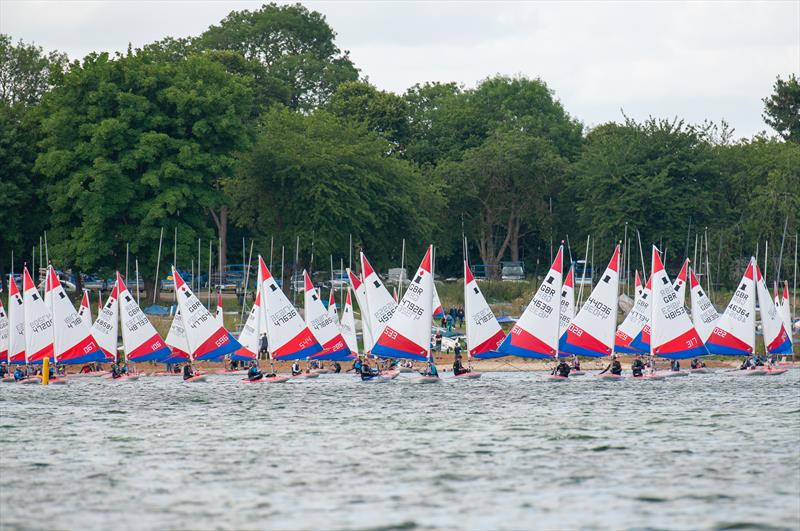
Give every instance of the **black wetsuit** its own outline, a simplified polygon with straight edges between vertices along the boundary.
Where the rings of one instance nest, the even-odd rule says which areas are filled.
[[[458,375],[470,372],[468,369],[464,368],[460,358],[456,358],[453,364],[453,371],[455,375]]]
[[[341,365],[337,362],[335,361],[333,365],[334,369],[334,373],[338,373],[337,374],[341,372]]]
[[[555,374],[562,377],[568,377],[571,370],[570,366],[564,361],[561,361],[555,369]]]
[[[633,362],[631,366],[632,375],[635,377],[639,377],[643,376],[644,364],[641,359],[636,358]]]
[[[191,366],[187,364],[187,365],[184,366],[183,373],[183,379],[186,380],[190,379],[194,376],[194,372],[192,371]]]

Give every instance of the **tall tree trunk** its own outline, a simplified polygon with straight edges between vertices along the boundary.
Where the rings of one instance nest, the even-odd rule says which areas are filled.
[[[144,288],[146,295],[142,299],[143,302],[142,305],[144,307],[150,306],[153,302],[154,298],[154,293],[158,293],[160,290],[160,282],[158,279],[154,280],[150,278],[145,277],[143,280]],[[156,294],[156,305],[159,301],[160,294]]]
[[[83,288],[83,283],[81,275],[81,271],[78,267],[73,265],[71,268],[75,276],[76,296],[81,301]]]
[[[227,242],[228,210],[228,206],[221,206],[218,213],[213,210],[210,211],[218,231],[220,260],[217,266],[221,265],[222,269],[220,275],[227,265]]]
[[[511,256],[511,260],[516,262],[520,260],[519,246],[521,221],[518,213],[513,217],[513,221],[510,222],[511,228],[511,236],[509,244]]]

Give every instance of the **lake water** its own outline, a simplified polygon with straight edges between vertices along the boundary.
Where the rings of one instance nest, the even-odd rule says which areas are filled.
[[[0,384],[0,529],[371,529],[394,528],[416,529],[727,528],[800,528],[800,369],[780,376],[735,377],[718,373],[657,381],[600,382],[589,375],[554,385],[536,373],[491,373],[478,380],[416,386],[400,378],[388,384],[364,385],[351,375],[324,375],[317,380],[276,385],[240,385],[234,376],[213,376],[206,384],[187,384],[170,377],[142,378],[138,383],[76,378],[65,388]]]

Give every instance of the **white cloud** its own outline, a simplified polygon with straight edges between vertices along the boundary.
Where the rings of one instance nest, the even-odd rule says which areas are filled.
[[[741,135],[751,135],[765,128],[761,118],[762,98],[769,94],[775,76],[800,71],[800,1],[770,2],[547,2],[543,3],[413,2],[309,2],[306,6],[324,13],[337,34],[339,47],[350,50],[355,64],[380,88],[401,92],[414,83],[428,81],[458,81],[469,86],[494,73],[539,76],[551,86],[570,113],[590,125],[621,118],[620,109],[639,119],[649,115],[684,118],[692,122],[727,119]],[[234,9],[257,9],[262,2],[227,1],[119,2],[47,2],[4,0],[0,5],[0,31],[79,58],[92,50],[124,51],[130,41],[134,47],[168,36],[196,35]]]

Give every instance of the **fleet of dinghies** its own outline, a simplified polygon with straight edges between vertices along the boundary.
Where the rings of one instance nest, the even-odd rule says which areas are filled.
[[[213,314],[199,299],[174,267],[176,309],[166,339],[162,339],[118,274],[106,301],[98,300],[98,316],[92,323],[89,296],[85,291],[76,311],[52,267],[48,267],[43,298],[25,266],[21,293],[13,277],[9,277],[8,311],[0,304],[0,360],[10,365],[40,365],[44,359],[59,365],[99,362],[155,362],[168,364],[231,360],[255,363],[265,350],[273,372],[258,380],[246,378],[242,382],[284,382],[291,378],[274,374],[274,360],[356,361],[359,356],[428,362],[429,371],[416,378],[421,384],[441,381],[432,359],[432,323],[445,315],[433,279],[433,249],[431,245],[398,302],[398,292],[390,293],[364,253],[360,254],[361,273],[347,269],[349,281],[340,318],[332,289],[326,305],[308,273],[304,271],[304,307],[302,316],[276,282],[262,258],[258,256],[258,278],[254,300],[237,339],[225,328],[221,294]],[[674,282],[670,280],[657,247],[652,249],[650,274],[643,283],[637,270],[632,310],[617,327],[621,247],[616,245],[608,265],[577,313],[574,292],[574,268],[570,267],[564,277],[563,243],[537,290],[509,333],[505,335],[469,266],[464,260],[464,305],[467,360],[510,357],[558,360],[560,356],[604,358],[620,353],[679,360],[709,355],[752,356],[756,351],[756,300],[759,308],[765,351],[771,356],[792,354],[788,282],[771,297],[756,259],[752,257],[725,311],[719,315],[686,259]],[[399,370],[361,374],[364,381],[384,382],[395,378]],[[362,348],[358,343],[353,294],[361,316]],[[755,368],[747,374],[780,374],[785,368]],[[468,369],[458,371],[453,378],[477,378],[481,374]],[[320,372],[307,370],[291,376],[300,379],[317,377]],[[185,381],[202,381],[207,376],[195,372]],[[611,379],[621,379],[619,372],[599,375]],[[691,311],[684,305],[688,283]],[[125,380],[139,377],[133,372],[120,375]],[[22,380],[35,383],[35,377]]]

